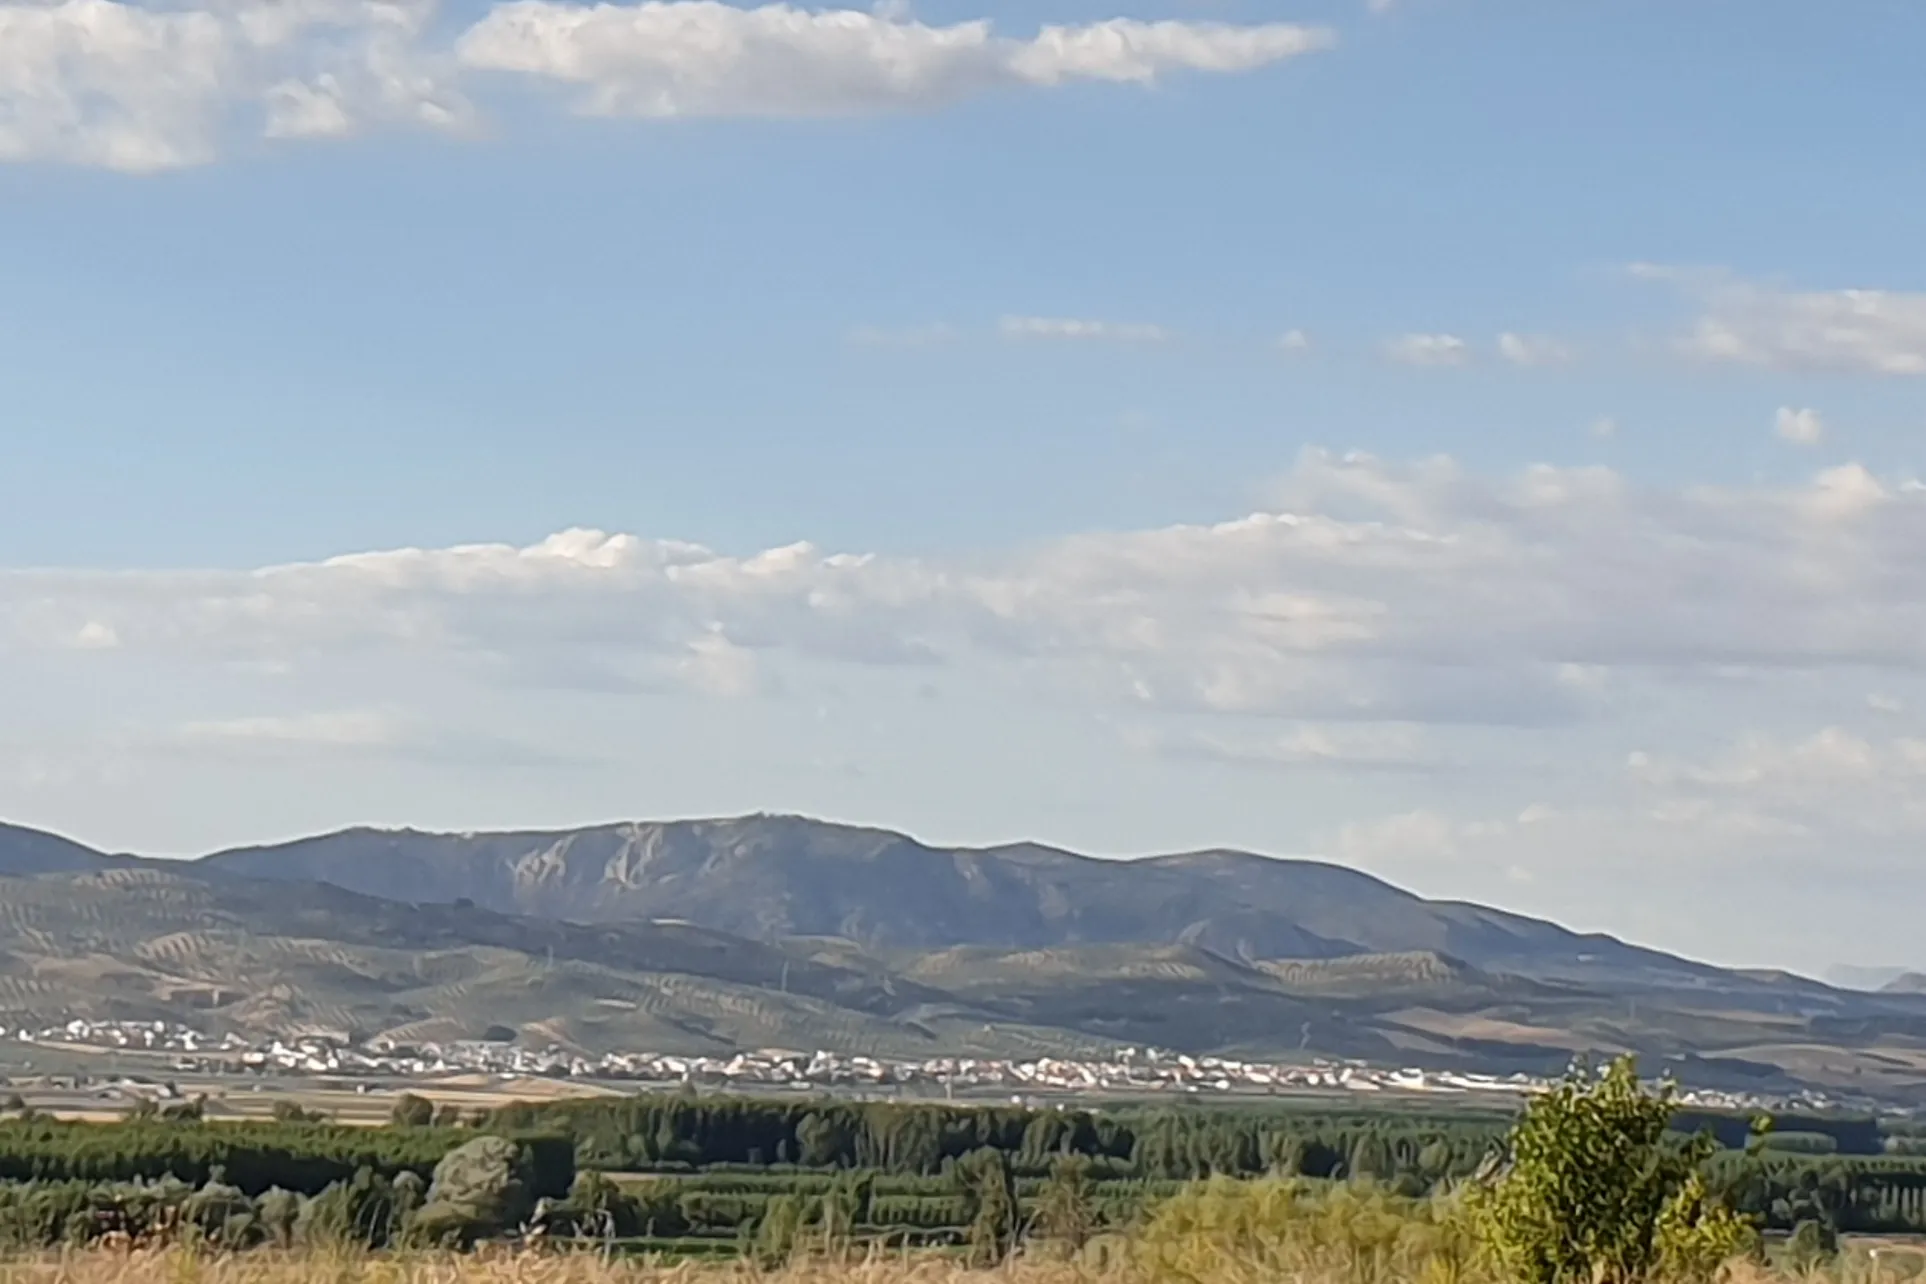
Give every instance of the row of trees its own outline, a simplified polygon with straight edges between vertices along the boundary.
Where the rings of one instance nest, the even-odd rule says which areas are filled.
[[[608,1170],[663,1171],[725,1167],[865,1169],[894,1174],[933,1174],[982,1149],[999,1151],[1018,1175],[1044,1176],[1064,1154],[1085,1157],[1095,1176],[1187,1180],[1219,1175],[1244,1177],[1271,1174],[1418,1182],[1420,1189],[1446,1178],[1467,1176],[1502,1139],[1510,1121],[1500,1116],[1407,1116],[1254,1109],[1138,1109],[1101,1113],[925,1104],[808,1102],[644,1096],[624,1099],[511,1106],[496,1113],[494,1126],[560,1132],[575,1138],[579,1163]]]
[[[282,1247],[433,1245],[462,1246],[527,1227],[550,1204],[537,1194],[541,1179],[531,1149],[502,1137],[478,1136],[443,1154],[428,1177],[405,1167],[390,1175],[366,1165],[310,1194],[277,1185],[250,1194],[217,1163],[199,1186],[168,1172],[155,1178],[97,1181],[75,1178],[40,1179],[0,1183],[0,1248],[21,1250],[64,1244],[81,1247],[103,1242],[139,1243],[190,1241],[236,1250],[266,1244]]]
[[[389,1183],[406,1173],[426,1182],[445,1156],[477,1138],[474,1130],[450,1128],[361,1128],[315,1123],[206,1123],[195,1120],[135,1119],[109,1125],[33,1117],[0,1122],[0,1183],[74,1183],[97,1186],[174,1181],[191,1189],[230,1184],[252,1199],[275,1187],[312,1197],[365,1171]],[[502,1134],[528,1172],[536,1195],[565,1195],[574,1177],[574,1145],[568,1137]]]

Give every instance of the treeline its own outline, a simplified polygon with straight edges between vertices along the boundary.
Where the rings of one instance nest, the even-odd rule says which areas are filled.
[[[1811,1221],[1837,1233],[1926,1233],[1926,1158],[1890,1156],[1814,1156],[1764,1149],[1751,1153],[1727,1151],[1713,1156],[1708,1165],[1713,1184],[1736,1210],[1774,1229],[1789,1229]]]
[[[254,1175],[269,1170],[271,1160],[294,1160],[280,1170],[295,1186],[276,1183],[251,1192],[214,1161],[197,1184],[175,1170],[198,1170],[216,1146],[208,1137],[186,1135],[172,1155],[144,1124],[60,1125],[31,1134],[37,1176],[0,1182],[0,1249],[31,1249],[56,1245],[188,1241],[239,1249],[263,1244],[319,1246],[465,1245],[522,1229],[552,1208],[563,1208],[573,1187],[572,1154],[566,1142],[469,1134],[441,1152],[426,1174],[407,1162],[425,1152],[426,1139],[398,1136],[404,1129],[362,1130],[375,1141],[363,1153],[383,1160],[384,1168],[365,1162],[344,1176],[306,1190],[341,1161],[343,1140],[317,1128],[274,1140],[237,1141],[223,1153],[249,1164]],[[55,1161],[50,1139],[73,1143],[65,1165]],[[0,1131],[0,1148],[21,1141],[24,1128]],[[239,1134],[264,1131],[240,1124],[214,1130]],[[325,1153],[302,1154],[298,1143],[305,1140]]]
[[[471,1129],[394,1127],[373,1129],[314,1123],[181,1122],[140,1120],[106,1124],[35,1118],[0,1121],[0,1184],[31,1182],[98,1184],[176,1182],[196,1189],[217,1180],[253,1197],[276,1187],[310,1197],[366,1171],[388,1182],[407,1172],[426,1181],[443,1158],[478,1135]],[[570,1137],[498,1130],[524,1155],[536,1195],[563,1196],[573,1180],[575,1147]]]
[[[997,1151],[1017,1176],[1043,1177],[1060,1156],[1077,1156],[1088,1161],[1094,1180],[1181,1181],[1215,1176],[1297,1175],[1321,1179],[1371,1179],[1422,1190],[1442,1180],[1467,1176],[1501,1143],[1510,1120],[1499,1115],[1411,1115],[1254,1108],[1127,1109],[1109,1112],[920,1104],[644,1096],[505,1107],[490,1120],[495,1127],[558,1133],[574,1138],[578,1165],[611,1171],[674,1172],[737,1167],[752,1170],[866,1170],[889,1175],[938,1175],[963,1157],[984,1150]]]

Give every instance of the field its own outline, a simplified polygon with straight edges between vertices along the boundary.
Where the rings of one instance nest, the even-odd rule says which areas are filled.
[[[1235,1242],[1205,1234],[1177,1244],[1115,1243],[1073,1259],[1050,1253],[1018,1254],[991,1268],[973,1267],[952,1253],[801,1254],[779,1265],[743,1260],[617,1256],[593,1252],[369,1253],[305,1252],[212,1253],[181,1248],[63,1252],[0,1259],[0,1284],[1436,1284],[1442,1278],[1461,1284],[1496,1284],[1474,1271],[1445,1277],[1437,1264],[1403,1249],[1334,1243],[1303,1254],[1282,1252],[1275,1242]],[[1921,1277],[1926,1251],[1856,1243],[1822,1267],[1781,1260],[1735,1264],[1720,1272],[1719,1284],[1907,1284]]]

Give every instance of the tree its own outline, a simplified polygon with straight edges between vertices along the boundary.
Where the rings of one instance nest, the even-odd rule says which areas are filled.
[[[1705,1134],[1678,1145],[1665,1136],[1673,1110],[1670,1086],[1649,1093],[1639,1081],[1634,1060],[1626,1056],[1601,1073],[1576,1065],[1558,1085],[1533,1099],[1509,1137],[1508,1161],[1497,1177],[1470,1191],[1469,1208],[1489,1254],[1502,1274],[1521,1284],[1632,1284],[1662,1271],[1670,1277],[1702,1277],[1757,1244],[1753,1229],[1708,1191],[1698,1170],[1717,1143]]]
[[[444,1155],[435,1168],[426,1203],[415,1216],[412,1223],[431,1243],[468,1242],[520,1227],[533,1210],[534,1202],[524,1171],[524,1155],[514,1142],[496,1136],[481,1136]]]
[[[969,1229],[969,1259],[972,1266],[984,1267],[996,1265],[1007,1257],[1013,1245],[1017,1229],[1018,1205],[1014,1179],[1003,1152],[986,1146],[963,1156],[954,1166],[953,1179],[961,1186],[972,1214]]]
[[[396,1100],[391,1110],[391,1124],[400,1127],[426,1127],[433,1124],[436,1112],[434,1104],[426,1098],[405,1091]]]
[[[761,1264],[770,1269],[786,1264],[794,1252],[800,1233],[803,1219],[800,1199],[791,1193],[772,1197],[768,1202],[756,1232],[756,1256]]]
[[[1081,1252],[1096,1230],[1096,1217],[1092,1204],[1089,1180],[1090,1160],[1084,1155],[1061,1155],[1052,1163],[1050,1175],[1039,1193],[1033,1227],[1035,1232],[1073,1255]]]

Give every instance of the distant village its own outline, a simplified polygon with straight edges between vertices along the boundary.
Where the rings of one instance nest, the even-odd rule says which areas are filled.
[[[1277,1095],[1293,1093],[1430,1094],[1445,1097],[1520,1098],[1547,1088],[1548,1080],[1521,1074],[1502,1076],[1465,1071],[1374,1067],[1361,1062],[1313,1059],[1301,1064],[1259,1063],[1151,1049],[1126,1049],[1107,1060],[944,1057],[916,1060],[768,1049],[717,1057],[619,1051],[592,1058],[557,1048],[535,1049],[511,1042],[475,1041],[405,1044],[380,1038],[364,1043],[316,1034],[251,1040],[233,1033],[215,1036],[166,1022],[75,1021],[42,1029],[0,1030],[0,1038],[72,1053],[132,1052],[160,1058],[169,1069],[182,1073],[322,1077],[339,1079],[428,1081],[447,1076],[484,1074],[509,1079],[537,1077],[647,1086],[752,1091],[828,1090],[862,1095],[985,1098],[1006,1096],[1022,1103],[1059,1098],[1169,1094]],[[1677,1095],[1680,1105],[1715,1110],[1827,1111],[1848,1104],[1813,1091],[1787,1097],[1687,1089]]]

